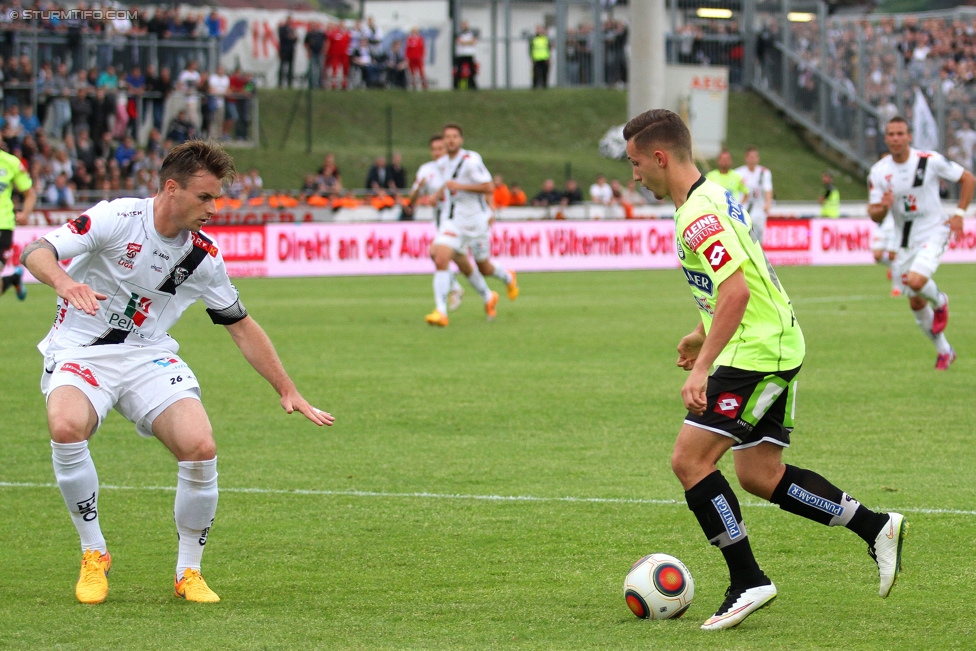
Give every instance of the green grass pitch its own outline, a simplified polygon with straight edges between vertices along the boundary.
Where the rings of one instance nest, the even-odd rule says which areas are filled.
[[[320,429],[280,409],[276,395],[240,356],[227,334],[195,305],[173,332],[202,385],[218,444],[221,498],[202,569],[223,602],[215,606],[189,604],[171,595],[177,542],[172,517],[176,465],[160,443],[138,437],[125,419],[112,413],[91,443],[101,482],[101,518],[114,560],[107,603],[94,607],[77,604],[73,593],[80,557],[75,533],[53,480],[35,347],[55,312],[53,291],[34,285],[25,304],[8,294],[1,298],[0,391],[3,395],[0,544],[0,649],[622,649],[971,649],[974,638],[976,499],[973,397],[976,393],[976,308],[972,266],[946,265],[936,278],[953,299],[948,335],[960,357],[947,374],[934,372],[935,351],[913,322],[904,299],[890,299],[882,268],[779,268],[807,338],[808,356],[799,380],[797,427],[786,461],[815,469],[869,506],[904,511],[912,524],[899,583],[888,600],[878,598],[876,569],[856,535],[790,516],[738,490],[756,555],[781,592],[775,604],[730,632],[704,633],[698,627],[721,602],[728,577],[720,553],[707,545],[668,466],[671,446],[682,417],[675,346],[699,318],[680,271],[521,274],[522,296],[513,304],[502,298],[495,323],[487,323],[472,289],[444,331],[422,322],[432,303],[430,276],[239,281],[244,303],[269,333],[305,397],[337,416],[335,427]],[[696,580],[696,601],[680,621],[648,622],[631,616],[620,590],[630,563],[650,552],[668,552],[686,562]]]

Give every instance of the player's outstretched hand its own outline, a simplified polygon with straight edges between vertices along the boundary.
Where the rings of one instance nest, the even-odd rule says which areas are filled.
[[[295,394],[294,396],[286,395],[281,398],[281,405],[288,414],[298,411],[312,422],[319,426],[331,426],[334,422],[334,417],[329,413],[318,409],[312,406],[299,394]]]
[[[98,311],[99,307],[98,302],[108,298],[106,295],[93,291],[87,284],[72,282],[62,287],[58,288],[58,294],[75,308],[81,310],[90,315],[94,315]]]

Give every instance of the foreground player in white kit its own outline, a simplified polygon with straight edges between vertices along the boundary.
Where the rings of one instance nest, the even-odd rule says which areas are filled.
[[[957,356],[944,334],[948,320],[948,298],[937,286],[933,278],[948,244],[950,233],[955,240],[963,235],[963,216],[971,201],[976,183],[976,177],[958,164],[948,160],[938,153],[911,148],[911,134],[905,118],[894,117],[886,124],[885,141],[890,153],[872,166],[869,175],[869,216],[880,224],[890,212],[893,217],[897,242],[897,253],[892,265],[893,281],[901,284],[901,290],[908,295],[910,305],[917,323],[925,335],[932,340],[937,350],[936,370],[947,370]],[[960,195],[957,209],[948,221],[943,212],[939,191],[939,178],[960,183]]]
[[[161,164],[159,193],[152,199],[126,198],[100,204],[26,248],[21,259],[35,277],[54,288],[60,298],[54,325],[38,347],[45,359],[41,385],[45,398],[56,480],[80,537],[83,559],[75,596],[83,603],[102,603],[108,594],[107,576],[112,560],[100,527],[99,482],[87,442],[113,407],[136,425],[139,435],[156,437],[176,456],[178,469],[174,514],[179,538],[175,583],[176,596],[198,602],[220,601],[200,575],[200,563],[218,501],[215,442],[193,370],[177,355],[178,344],[167,332],[191,304],[202,299],[214,324],[224,325],[248,362],[275,388],[287,413],[298,411],[316,425],[331,425],[334,417],[311,406],[301,395],[283,367],[268,336],[248,314],[229,279],[218,247],[200,230],[216,211],[215,201],[234,172],[233,160],[218,145],[192,140],[173,149]],[[70,258],[71,262],[64,271],[57,261]]]
[[[451,275],[449,264],[453,260],[484,300],[487,319],[495,319],[498,294],[488,288],[484,276],[493,276],[506,284],[509,300],[515,300],[520,292],[515,273],[493,265],[490,260],[490,222],[492,215],[487,198],[493,194],[494,188],[491,175],[485,167],[480,155],[475,152],[463,149],[463,133],[460,125],[448,123],[442,131],[446,153],[438,162],[444,184],[442,189],[443,199],[440,210],[438,232],[431,247],[430,253],[436,268],[433,281],[435,304],[435,310],[424,318],[428,324],[441,327],[448,326],[447,304]],[[473,267],[468,257],[469,249],[477,264],[477,268]]]

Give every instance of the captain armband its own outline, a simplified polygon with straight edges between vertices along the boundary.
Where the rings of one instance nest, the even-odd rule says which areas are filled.
[[[218,310],[207,308],[206,311],[215,325],[232,325],[244,319],[248,314],[242,303],[238,300],[229,307]]]

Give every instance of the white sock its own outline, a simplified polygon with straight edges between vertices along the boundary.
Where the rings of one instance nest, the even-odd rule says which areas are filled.
[[[916,295],[926,299],[932,307],[938,309],[944,305],[944,295],[941,293],[933,279],[929,279],[921,289],[916,291]]]
[[[451,281],[450,288],[449,292],[463,291],[461,286],[455,274],[452,271],[451,277]]]
[[[174,510],[174,514],[179,538],[179,549],[176,570],[177,578],[182,578],[184,570],[190,567],[199,571],[203,552],[216,511],[218,499],[216,458],[204,461],[183,461],[178,463],[178,478]]]
[[[499,266],[495,266],[493,271],[492,276],[500,280],[507,285],[512,282],[512,277],[509,271]]]
[[[471,274],[467,276],[468,280],[472,286],[481,296],[485,302],[489,301],[491,296],[491,292],[483,276],[477,268],[474,268]]]
[[[447,314],[447,297],[450,291],[453,272],[446,270],[443,271],[439,270],[435,272],[433,279],[433,287],[436,309],[443,314]]]
[[[883,254],[876,262],[890,268],[892,264],[892,260],[889,259],[888,256]]]
[[[51,441],[52,457],[56,480],[73,522],[79,534],[82,550],[97,550],[103,554],[107,553],[107,545],[101,531],[97,508],[98,492],[98,479],[96,469],[90,454],[87,441],[63,444]]]
[[[945,354],[951,352],[951,347],[944,334],[934,335],[932,332],[932,327],[934,315],[932,306],[926,305],[922,310],[913,310],[913,314],[919,327],[923,332],[933,343],[940,354]]]

